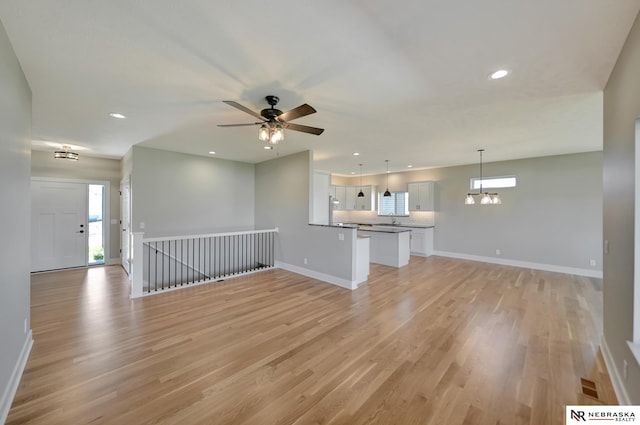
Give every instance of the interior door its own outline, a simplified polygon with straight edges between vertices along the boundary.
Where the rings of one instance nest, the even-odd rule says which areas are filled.
[[[128,180],[121,183],[120,191],[121,195],[121,219],[120,223],[121,227],[121,264],[128,275],[130,272],[130,248],[131,244],[130,239],[130,184]]]
[[[70,183],[39,181],[32,181],[31,189],[32,203],[32,220],[31,235],[32,271],[41,271],[86,266],[87,262],[88,229],[87,216],[87,185],[82,183]]]

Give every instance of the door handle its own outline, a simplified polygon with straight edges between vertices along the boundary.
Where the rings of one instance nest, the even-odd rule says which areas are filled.
[[[81,231],[75,232],[78,233],[84,233],[84,230],[79,230]]]

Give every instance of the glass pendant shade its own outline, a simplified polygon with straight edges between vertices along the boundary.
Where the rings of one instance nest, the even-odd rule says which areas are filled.
[[[491,199],[492,204],[502,204],[501,200],[498,194],[496,193],[494,194],[492,194]]]
[[[490,197],[488,193],[484,193],[481,195],[480,204],[483,205],[487,205],[492,203],[491,197]]]
[[[387,189],[389,188],[387,188],[384,193],[383,196],[386,197],[390,197],[391,195],[390,191]]]
[[[465,199],[465,205],[470,205],[475,204],[475,201],[472,195],[468,193]]]
[[[270,141],[271,144],[276,144],[283,140],[284,140],[284,132],[281,124],[279,123],[278,123],[273,126],[272,133]]]
[[[270,134],[269,128],[267,124],[262,124],[259,130],[259,140],[263,142],[265,142],[269,141],[269,132]]]

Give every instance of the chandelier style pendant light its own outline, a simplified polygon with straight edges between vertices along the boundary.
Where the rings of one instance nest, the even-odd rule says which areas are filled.
[[[71,151],[71,147],[65,145],[61,147],[61,150],[56,150],[54,153],[54,157],[55,159],[59,159],[78,160],[79,158],[79,154]]]
[[[465,205],[471,205],[475,204],[474,196],[480,196],[480,205],[493,205],[502,203],[498,193],[483,192],[483,167],[482,158],[484,149],[479,149],[478,151],[480,155],[480,176],[479,180],[480,184],[478,193],[467,193],[465,200]]]
[[[389,159],[385,160],[386,164],[386,189],[383,195],[385,197],[390,197],[391,195],[391,194],[388,188],[389,172],[388,165]]]
[[[362,165],[364,164],[359,164],[360,168],[360,190],[358,194],[357,193],[357,197],[363,197],[365,196],[363,191],[362,188]]]

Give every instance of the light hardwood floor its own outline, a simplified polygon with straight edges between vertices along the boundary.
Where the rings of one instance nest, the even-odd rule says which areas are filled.
[[[6,424],[18,424],[349,424],[533,424],[548,425],[563,424],[565,404],[616,404],[616,400],[600,353],[602,310],[601,280],[597,279],[438,257],[411,257],[410,265],[399,269],[372,265],[369,283],[352,292],[279,269],[131,301],[126,276],[120,267],[114,266],[32,275],[32,326],[35,343]],[[580,377],[595,381],[600,400],[582,395]]]

